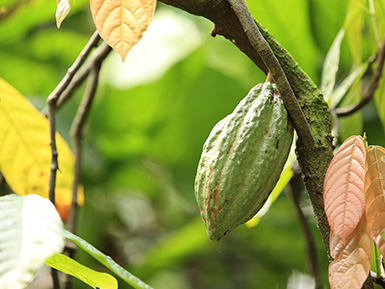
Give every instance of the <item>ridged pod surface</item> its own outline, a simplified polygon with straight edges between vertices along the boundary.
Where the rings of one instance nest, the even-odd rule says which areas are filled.
[[[209,238],[213,240],[219,240],[228,232],[252,218],[260,209],[266,201],[278,180],[288,157],[293,138],[293,128],[284,105],[274,84],[268,82],[256,85],[238,105],[232,113],[215,125],[204,145],[197,171],[195,182],[195,194],[206,229]]]

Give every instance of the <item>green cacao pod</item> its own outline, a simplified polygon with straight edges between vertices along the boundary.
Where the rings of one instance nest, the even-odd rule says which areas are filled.
[[[288,157],[293,138],[293,128],[284,105],[274,84],[267,83],[256,85],[238,105],[232,113],[215,125],[205,143],[198,167],[195,182],[195,194],[202,218],[205,224],[207,233],[210,239],[219,240],[229,231],[251,219],[263,206],[278,180]]]

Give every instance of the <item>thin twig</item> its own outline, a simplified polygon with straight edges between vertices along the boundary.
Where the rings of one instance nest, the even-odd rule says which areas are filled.
[[[81,171],[82,147],[82,131],[97,89],[101,64],[111,50],[108,45],[104,43],[90,55],[89,62],[83,68],[88,71],[88,80],[86,89],[82,100],[72,124],[70,133],[73,141],[75,158],[74,178],[72,199],[68,223],[68,230],[72,232],[76,232],[76,220],[78,204],[78,189],[80,181]],[[71,276],[67,275],[65,282],[65,289],[69,289],[72,287]],[[67,251],[68,257],[72,257],[77,248]]]
[[[80,181],[81,171],[82,147],[81,149],[82,128],[85,122],[86,117],[91,106],[92,101],[94,98],[98,82],[98,78],[100,69],[100,66],[94,66],[90,72],[85,93],[74,120],[71,129],[71,135],[73,142],[74,147],[75,163],[74,174],[73,189],[71,205],[68,223],[67,227],[69,231],[74,232],[76,231],[76,220],[78,204],[78,189]],[[64,282],[65,289],[70,289],[72,286],[72,279],[70,275],[67,275]],[[77,248],[65,252],[68,256],[72,258]]]
[[[0,171],[0,192],[3,190],[6,184],[5,178],[4,177],[1,173]]]
[[[51,275],[53,283],[53,288],[55,289],[57,289],[55,288],[60,289],[60,285],[59,274],[58,270],[57,270],[53,268],[51,270]]]
[[[84,62],[86,58],[94,46],[96,46],[100,39],[99,35],[96,30],[75,61],[68,70],[64,78],[60,82],[49,96],[47,100],[48,108],[48,117],[50,125],[50,142],[52,155],[51,166],[51,170],[49,184],[49,198],[54,205],[55,203],[55,195],[56,177],[56,173],[58,169],[58,155],[56,143],[56,119],[55,121],[56,104],[60,96],[70,83],[76,73]]]
[[[93,48],[96,47],[100,39],[100,37],[97,31],[95,31],[85,46],[80,53],[75,61],[67,71],[66,75],[65,76],[50,95],[48,99],[58,99],[62,93],[68,86],[75,74],[79,69],[82,65]]]
[[[90,56],[85,63],[77,73],[71,82],[68,86],[63,92],[57,104],[57,108],[59,108],[66,102],[76,89],[81,85],[95,65],[95,63],[102,62],[112,50],[110,46],[109,47],[104,41]]]
[[[370,102],[376,90],[379,86],[379,82],[382,76],[385,58],[385,35],[383,42],[379,47],[379,51],[378,49],[376,60],[377,58],[377,65],[375,70],[372,75],[371,79],[363,93],[361,100],[356,104],[351,105],[347,107],[334,109],[338,117],[342,117],[350,115],[358,111]]]
[[[301,108],[290,85],[282,68],[279,62],[272,51],[269,45],[263,37],[258,28],[251,14],[243,0],[228,0],[239,20],[253,48],[257,51],[271,74],[276,84],[291,119],[298,134],[300,140],[310,146],[314,144],[314,140],[309,126]]]
[[[303,212],[301,207],[299,203],[299,197],[303,187],[303,182],[302,184],[301,178],[299,174],[294,174],[294,175],[290,182],[289,190],[289,194],[292,199],[302,228],[304,233],[305,238],[307,245],[308,254],[308,258],[310,265],[310,270],[313,277],[315,281],[315,289],[321,289],[321,279],[319,273],[317,253],[314,238],[310,230],[308,222],[304,213]],[[299,168],[297,162],[297,166],[299,170]]]
[[[381,276],[377,276],[376,272],[370,271],[370,275],[373,280],[373,282],[374,282],[379,285],[383,287],[384,289],[385,287],[385,278]]]
[[[86,58],[89,54],[93,47],[96,46],[100,39],[99,35],[96,30],[75,61],[68,70],[65,76],[49,96],[47,100],[48,108],[48,118],[50,126],[50,142],[52,158],[51,160],[49,184],[49,191],[48,193],[50,201],[55,205],[55,193],[56,179],[57,171],[59,167],[58,162],[58,155],[56,141],[56,119],[55,115],[56,111],[56,104],[59,98],[62,93],[70,83],[76,73],[84,62]],[[58,272],[54,269],[52,269],[51,274],[53,281],[53,289],[60,289],[60,284],[58,276]]]
[[[90,56],[89,58],[82,68],[76,75],[71,83],[63,93],[62,98],[67,97],[84,81],[87,76],[89,76],[88,84],[81,103],[79,107],[71,128],[71,136],[74,142],[75,160],[75,169],[74,176],[73,193],[69,218],[68,225],[68,230],[75,233],[78,190],[81,167],[80,163],[81,159],[81,133],[93,99],[95,94],[98,82],[100,68],[103,61],[107,56],[111,50],[111,49],[104,41]]]
[[[56,143],[56,120],[55,115],[56,99],[49,99],[48,102],[48,116],[50,127],[50,138],[51,152],[52,156],[51,165],[50,169],[51,169],[49,181],[49,199],[55,206],[55,195],[56,177],[56,173],[58,169],[58,155]]]
[[[93,65],[88,78],[88,84],[81,103],[79,107],[71,128],[71,136],[74,144],[75,164],[74,176],[73,191],[71,207],[68,225],[68,230],[75,233],[76,225],[76,218],[78,190],[79,182],[80,182],[81,166],[82,148],[81,150],[82,132],[83,128],[96,92],[99,76],[100,67],[100,63]]]

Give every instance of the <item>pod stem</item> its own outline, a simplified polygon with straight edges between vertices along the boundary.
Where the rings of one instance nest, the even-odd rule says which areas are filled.
[[[245,0],[228,0],[232,7],[240,23],[252,46],[258,53],[271,74],[272,78],[276,84],[286,108],[296,130],[300,140],[308,145],[314,145],[314,139],[309,126],[302,110],[291,87],[281,66],[278,60],[259,30],[253,18],[244,1]]]

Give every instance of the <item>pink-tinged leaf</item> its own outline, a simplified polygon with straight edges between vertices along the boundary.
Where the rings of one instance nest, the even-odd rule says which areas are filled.
[[[331,228],[341,239],[345,239],[356,227],[361,218],[364,213],[365,208],[364,189],[365,167],[365,145],[361,136],[350,136],[341,146],[332,160],[326,174],[324,184],[324,197],[325,211]]]
[[[331,254],[334,259],[335,260],[329,264],[329,281],[331,289],[360,289],[367,278],[371,266],[370,259],[372,248],[372,241],[367,224],[365,215],[363,215],[361,220],[356,228],[343,240],[331,230],[330,245]]]
[[[365,189],[365,206],[367,219],[370,232],[378,247],[382,255],[385,256],[385,240],[383,237],[385,234],[385,202],[384,198],[385,188],[385,149],[379,146],[369,146],[367,150],[366,160]]]

